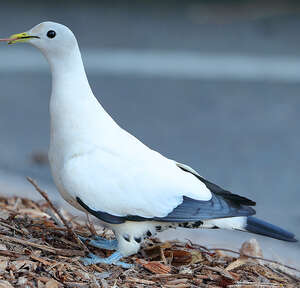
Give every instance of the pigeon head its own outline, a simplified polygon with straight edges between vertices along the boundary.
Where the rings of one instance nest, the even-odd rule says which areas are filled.
[[[44,22],[35,26],[27,32],[11,35],[7,40],[9,44],[12,44],[22,42],[26,42],[31,44],[37,48],[40,49],[47,58],[56,57],[64,57],[78,47],[77,41],[72,31],[67,27],[61,24],[53,22]]]

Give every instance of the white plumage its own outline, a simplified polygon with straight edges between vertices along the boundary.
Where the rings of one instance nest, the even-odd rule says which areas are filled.
[[[103,223],[114,230],[118,242],[112,242],[108,245],[103,238],[98,241],[98,247],[118,249],[109,259],[101,259],[93,255],[87,263],[112,263],[128,267],[118,259],[137,252],[143,239],[165,229],[180,226],[191,228],[222,228],[247,230],[247,217],[256,212],[247,205],[254,205],[252,201],[240,196],[231,194],[201,177],[192,168],[169,159],[152,150],[118,126],[102,107],[94,96],[87,80],[76,38],[68,28],[58,23],[44,22],[21,34],[13,35],[10,40],[13,43],[20,41],[30,43],[40,49],[49,62],[52,75],[52,92],[50,102],[51,131],[50,137],[49,158],[52,174],[56,185],[63,198],[78,209],[90,212],[103,221]]]

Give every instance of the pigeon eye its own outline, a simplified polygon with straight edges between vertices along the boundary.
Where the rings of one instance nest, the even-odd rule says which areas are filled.
[[[52,30],[49,30],[47,33],[47,37],[50,38],[54,38],[56,36],[56,32]]]

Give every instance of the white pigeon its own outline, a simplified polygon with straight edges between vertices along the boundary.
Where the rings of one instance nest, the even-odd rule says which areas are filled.
[[[96,237],[88,243],[94,246],[117,251],[107,258],[101,258],[93,254],[83,260],[85,264],[105,263],[130,267],[129,264],[121,262],[121,258],[137,253],[144,238],[148,237],[168,228],[184,227],[189,228],[217,228],[234,229],[256,233],[287,241],[297,241],[293,234],[273,225],[253,217],[255,202],[244,197],[233,194],[206,180],[190,167],[169,159],[150,149],[133,136],[118,126],[97,100],[93,94],[87,79],[77,41],[71,30],[65,26],[54,22],[44,22],[23,33],[13,35],[8,39],[1,39],[10,43],[25,42],[30,43],[41,51],[49,62],[52,75],[52,92],[50,102],[50,116],[51,122],[49,158],[53,178],[58,190],[66,201],[78,209],[92,214],[102,221],[104,225],[114,231],[116,239],[112,240]]]

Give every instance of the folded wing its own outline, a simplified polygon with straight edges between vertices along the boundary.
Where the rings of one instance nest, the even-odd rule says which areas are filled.
[[[119,155],[114,155],[100,151],[79,157],[68,162],[62,175],[64,183],[68,190],[73,192],[79,204],[95,216],[108,223],[118,224],[127,221],[141,221],[150,220],[172,222],[186,222],[229,217],[253,215],[256,211],[248,206],[256,205],[251,200],[231,193],[206,180],[190,167],[165,158],[158,153],[151,150],[152,154],[148,161],[137,163],[122,159]]]

